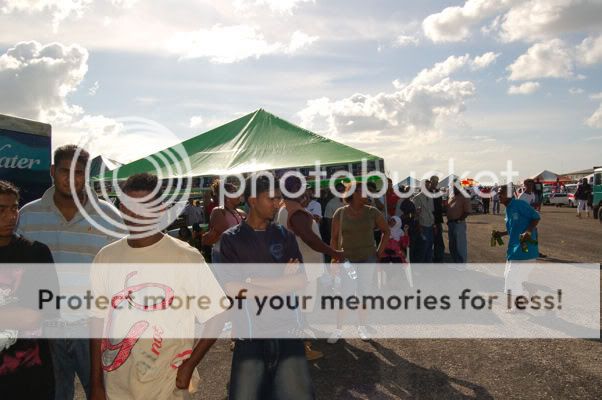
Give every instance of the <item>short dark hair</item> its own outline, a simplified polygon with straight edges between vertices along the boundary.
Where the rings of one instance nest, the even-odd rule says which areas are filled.
[[[61,146],[54,151],[53,162],[54,165],[58,165],[61,161],[66,160],[71,161],[74,157],[78,153],[77,163],[87,164],[90,156],[88,152],[84,149],[76,145],[71,144],[67,145]]]
[[[136,191],[142,191],[151,192],[157,188],[158,184],[158,180],[157,176],[149,173],[141,173],[130,176],[124,183],[121,188],[123,192]],[[160,196],[162,191],[160,187],[160,189],[156,196]]]
[[[19,190],[15,185],[14,185],[10,182],[2,180],[0,180],[0,195],[15,195],[18,201],[20,197]]]
[[[278,181],[270,173],[268,178],[265,173],[260,175],[252,175],[247,178],[245,182],[245,187],[244,194],[246,199],[250,198],[253,193],[256,197],[260,194],[265,192],[269,192],[272,188],[272,183],[274,191],[275,190],[279,189]]]

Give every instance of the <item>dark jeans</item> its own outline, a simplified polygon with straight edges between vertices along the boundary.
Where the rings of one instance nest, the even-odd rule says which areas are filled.
[[[89,398],[90,388],[90,363],[89,340],[85,339],[62,338],[49,340],[54,369],[54,374],[57,384],[55,390],[55,400],[71,400],[74,396],[74,381],[76,373],[80,380],[87,398]],[[86,325],[84,329],[89,329]],[[73,329],[82,329],[80,327]]]
[[[263,339],[261,340],[237,340],[233,354],[229,392],[229,400],[277,400],[281,399],[294,400],[311,400],[315,399],[314,391],[305,354],[304,345],[301,340],[289,339]]]
[[[443,263],[445,247],[442,232],[442,224],[437,222],[436,226],[436,230],[434,233],[434,246],[433,263]]]

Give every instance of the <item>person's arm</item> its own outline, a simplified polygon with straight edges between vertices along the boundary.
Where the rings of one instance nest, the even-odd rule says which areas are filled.
[[[312,220],[305,212],[295,212],[290,218],[291,230],[298,236],[311,248],[317,252],[329,255],[330,257],[339,259],[343,257],[343,251],[337,251],[323,242],[321,238],[312,231]]]
[[[376,210],[374,210],[378,213],[376,217],[376,225],[382,233],[381,240],[377,252],[379,258],[383,257],[385,253],[385,249],[390,237],[390,228],[384,218],[383,214]]]
[[[219,241],[220,237],[227,228],[227,225],[223,209],[215,207],[212,211],[210,216],[209,229],[207,233],[202,236],[201,241],[203,245],[212,245]]]

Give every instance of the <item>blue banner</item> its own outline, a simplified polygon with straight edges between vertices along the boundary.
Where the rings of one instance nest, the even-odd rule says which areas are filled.
[[[50,172],[51,156],[51,138],[47,136],[33,135],[4,129],[0,129],[0,179],[8,181],[16,185],[21,191],[21,205],[40,197],[51,184]]]

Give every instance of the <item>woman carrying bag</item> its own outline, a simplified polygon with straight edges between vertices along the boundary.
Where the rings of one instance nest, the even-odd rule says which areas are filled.
[[[355,294],[361,297],[370,293],[373,283],[375,268],[378,259],[384,256],[385,247],[389,240],[390,229],[382,213],[374,207],[370,206],[366,193],[362,193],[361,186],[348,183],[346,187],[343,199],[346,205],[337,210],[332,219],[331,246],[337,250],[343,250],[347,256],[347,261],[351,263],[356,272],[357,278],[353,279],[338,263],[331,264],[331,273],[340,275],[343,299]],[[337,328],[328,340],[328,344],[335,344],[342,336],[342,325],[345,314],[345,309],[337,311]],[[363,340],[368,340],[369,336],[366,327],[366,310],[361,308],[357,311],[359,315],[358,336]],[[383,233],[377,249],[374,239],[373,228],[377,228]]]

